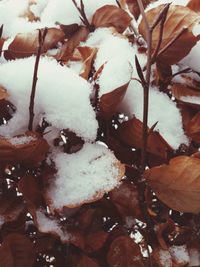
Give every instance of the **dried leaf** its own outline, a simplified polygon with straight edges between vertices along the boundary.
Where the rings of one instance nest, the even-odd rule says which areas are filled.
[[[83,67],[80,73],[80,76],[87,80],[88,80],[94,58],[96,56],[97,50],[96,48],[86,47],[88,46],[84,46],[80,47],[76,47],[78,48],[74,51],[73,59],[71,60],[75,60],[82,61],[83,65]]]
[[[95,27],[95,28],[102,27],[114,27],[119,33],[123,33],[130,24],[131,20],[131,18],[128,14],[127,12],[120,8],[113,5],[105,5],[97,10],[94,15],[92,19],[92,25],[96,26]]]
[[[45,139],[44,139],[34,132],[27,132],[26,134],[20,135],[12,138],[8,138],[0,137],[0,162],[9,162],[27,164],[35,164],[45,159],[48,152],[49,146]]]
[[[31,10],[31,6],[37,4],[36,0],[28,0],[28,6],[27,8],[20,17],[24,17],[28,19],[28,21],[32,22],[34,21],[38,21],[39,19],[39,17],[35,16],[33,12]]]
[[[187,7],[175,5],[171,5],[168,12],[167,18],[165,22],[161,47],[160,49],[162,49],[180,33],[182,29],[187,28],[188,30],[183,33],[170,47],[161,55],[158,58],[160,61],[166,64],[171,65],[179,61],[187,55],[198,40],[192,33],[192,29],[195,24],[200,22],[199,18],[197,13],[193,12],[192,10]],[[153,24],[155,18],[161,11],[164,7],[164,4],[150,10],[146,12],[147,19],[150,24]],[[157,25],[153,32],[152,42],[153,50],[155,50],[159,40],[160,32],[160,27]],[[139,31],[145,39],[147,38],[144,20],[142,20],[139,26]]]
[[[183,212],[200,213],[200,159],[191,157],[183,156],[173,158],[168,165],[163,165],[146,170],[144,175],[148,183],[156,194],[159,199],[171,208],[178,211]]]
[[[198,112],[187,125],[186,128],[187,135],[194,141],[196,142],[200,142],[200,112]]]
[[[122,141],[127,144],[133,147],[141,149],[142,147],[142,129],[143,125],[142,122],[134,117],[134,118],[126,122],[122,123],[120,127],[119,128],[119,136]],[[162,137],[158,132],[154,131],[149,131],[149,133],[147,145],[147,151],[152,154],[158,155],[159,156],[163,159],[167,159],[168,157],[168,153],[172,151],[172,149],[169,145]]]
[[[4,44],[5,40],[6,39],[0,38],[0,39],[0,57],[2,53],[2,50]]]
[[[21,214],[22,214],[25,208],[25,206],[22,198],[21,197],[17,197],[15,193],[11,190],[10,190],[0,195],[0,217],[4,219],[2,220],[6,223],[7,222],[12,222],[16,220],[19,216]]]
[[[7,92],[7,91],[4,87],[0,86],[0,100],[6,99],[9,95]]]
[[[194,11],[198,13],[200,13],[200,4],[199,0],[190,0],[187,5],[187,7]]]
[[[120,186],[111,191],[109,195],[111,200],[118,210],[121,215],[124,219],[124,221],[127,216],[132,216],[138,218],[138,219],[142,218],[142,216],[139,203],[139,197],[137,189],[135,185],[127,181],[124,181]]]
[[[88,253],[92,253],[101,249],[106,241],[108,237],[109,234],[104,231],[98,231],[100,232],[91,233],[88,235],[86,235],[85,244],[85,246],[83,250]]]
[[[142,257],[139,246],[129,237],[127,236],[120,236],[113,241],[109,249],[107,257],[108,266],[111,267],[116,267],[114,266],[121,267],[143,267],[145,266],[142,260]]]
[[[100,113],[103,118],[107,120],[111,118],[116,112],[119,105],[123,99],[126,93],[129,83],[129,82],[112,91],[108,93],[104,94],[100,97],[99,105],[100,109]]]
[[[186,97],[199,97],[200,100],[200,92],[192,89],[188,87],[181,84],[174,84],[171,89],[173,95],[174,95],[176,99],[182,103],[186,104],[187,106],[196,108],[200,108],[200,104],[197,104],[189,102],[189,99],[185,98]]]
[[[79,25],[75,23],[76,24],[65,25],[61,24],[59,25],[61,29],[65,34],[65,38],[69,38],[68,39],[72,37],[80,28],[82,26],[79,26]]]
[[[90,258],[85,255],[83,255],[80,261],[77,266],[78,267],[87,267],[85,266],[90,267],[99,267],[99,266],[94,260]]]
[[[85,27],[84,26],[80,26],[78,30],[66,41],[62,47],[60,52],[57,56],[56,58],[60,61],[65,63],[69,60],[73,53],[75,48],[82,42],[86,40],[89,34],[89,30]]]
[[[25,33],[21,33],[17,34],[13,41],[11,43],[8,48],[9,49],[4,52],[4,57],[8,60],[19,58],[23,58],[28,57],[32,55],[36,55],[37,53],[38,48],[39,44],[38,41],[38,30],[34,30],[36,31]],[[42,53],[46,53],[47,51],[48,50],[54,48],[57,44],[59,42],[64,40],[65,35],[63,31],[59,29],[55,28],[49,28],[46,35],[44,43],[42,49]]]
[[[14,234],[9,234],[3,241],[2,245],[0,248],[0,260],[1,266],[12,267],[32,267],[35,260],[35,252],[33,246],[33,245],[27,237],[16,233],[12,233]]]

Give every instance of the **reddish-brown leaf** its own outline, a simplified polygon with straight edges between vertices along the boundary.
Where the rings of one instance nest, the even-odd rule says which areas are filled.
[[[58,60],[64,63],[65,63],[71,58],[74,51],[77,46],[82,42],[86,40],[89,34],[89,30],[85,27],[84,26],[80,26],[78,30],[66,41],[62,47],[60,52],[56,57]]]
[[[0,100],[6,99],[9,95],[7,92],[7,91],[4,87],[0,86]]]
[[[32,55],[36,55],[37,53],[38,48],[39,44],[38,39],[38,30],[34,30],[36,31],[25,33],[21,33],[17,34],[13,41],[11,43],[8,48],[9,49],[4,52],[4,57],[8,60],[19,58],[23,58],[28,57]],[[46,35],[44,43],[42,49],[42,53],[46,53],[47,51],[48,50],[53,48],[56,46],[58,42],[63,41],[65,36],[64,32],[60,29],[54,28],[49,28]]]
[[[35,252],[33,246],[33,245],[27,237],[16,233],[12,233],[14,234],[9,234],[3,241],[2,245],[0,248],[0,264],[1,266],[10,267],[32,267],[35,260]]]
[[[178,101],[179,101],[190,107],[199,108],[200,108],[200,104],[192,103],[192,100],[190,103],[190,100],[184,97],[196,97],[200,99],[200,92],[189,87],[185,86],[181,84],[174,84],[171,89],[172,93]]]
[[[92,25],[96,26],[95,27],[95,28],[102,27],[114,27],[119,33],[123,33],[130,24],[131,20],[131,18],[127,12],[120,8],[113,5],[105,5],[97,10],[94,15],[92,19]]]
[[[129,237],[127,236],[120,236],[113,241],[109,249],[107,257],[108,266],[111,267],[143,267],[145,266],[142,260],[142,257],[139,246]]]
[[[199,0],[190,0],[187,5],[187,7],[194,11],[198,13],[200,13],[200,4]]]
[[[31,164],[29,165],[35,164],[45,159],[48,152],[49,146],[45,139],[44,139],[34,132],[26,132],[28,133],[12,138],[7,138],[1,137],[0,140],[0,162],[9,162],[27,164]],[[30,139],[26,139],[29,140],[25,142],[26,138],[32,138]],[[20,139],[21,137],[21,141],[24,137],[24,141],[21,142]]]
[[[124,219],[128,216],[132,216],[138,218],[139,220],[142,216],[139,203],[139,197],[137,189],[135,185],[127,181],[124,181],[120,186],[111,191],[109,195],[111,200],[118,210],[121,215]]]
[[[198,112],[187,125],[186,127],[186,131],[189,136],[192,140],[196,142],[200,142],[200,112]]]
[[[88,235],[86,235],[85,242],[85,246],[84,251],[88,253],[92,253],[96,251],[97,251],[102,248],[107,239],[109,234],[103,231],[100,231],[95,233],[91,233]]]
[[[31,10],[32,5],[38,4],[37,3],[37,1],[35,0],[28,0],[28,5],[26,9],[21,16],[21,17],[25,17],[26,18],[30,21],[32,22],[35,21],[39,20],[39,17],[35,16],[35,15]]]
[[[178,211],[183,212],[200,213],[200,160],[199,158],[183,156],[173,158],[168,165],[163,165],[146,170],[144,175],[148,183],[153,190],[156,194],[158,198],[171,208]]]
[[[171,5],[169,9],[166,21],[164,27],[161,49],[163,48],[178,35],[183,28],[189,29],[183,33],[174,43],[169,49],[159,56],[159,60],[166,64],[171,65],[178,62],[188,54],[197,41],[197,37],[193,36],[192,29],[193,27],[199,20],[198,14],[193,11],[187,7],[175,5]],[[164,4],[150,10],[146,12],[147,19],[150,24],[153,24],[155,18],[160,11],[164,8]],[[153,40],[152,42],[153,50],[155,50],[159,40],[160,32],[160,28],[158,25],[153,32]],[[147,38],[144,20],[142,20],[139,26],[139,31],[145,39]]]
[[[108,93],[102,95],[100,98],[99,104],[100,108],[100,113],[103,118],[107,120],[111,118],[116,112],[119,105],[123,99],[126,93],[129,83],[127,83]]]
[[[88,257],[85,255],[83,255],[77,266],[78,267],[99,267],[98,263],[97,263],[92,259]]]
[[[142,147],[142,129],[143,125],[142,122],[134,117],[134,118],[126,122],[122,123],[120,127],[119,128],[119,136],[120,138],[124,143],[129,145],[133,147],[141,149]],[[147,144],[147,151],[152,154],[159,156],[163,159],[167,159],[168,157],[168,153],[172,151],[172,149],[169,145],[158,132],[154,131],[149,131],[148,139]]]

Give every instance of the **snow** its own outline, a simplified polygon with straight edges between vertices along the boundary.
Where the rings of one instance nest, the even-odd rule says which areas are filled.
[[[200,24],[198,23],[194,25],[192,31],[192,33],[195,35],[193,36],[198,36],[200,33]]]
[[[1,216],[0,217],[0,229],[5,222],[4,218]]]
[[[160,263],[161,263],[163,267],[172,267],[172,261],[171,256],[168,250],[164,250],[160,249],[159,251],[159,255]]]
[[[121,59],[120,61],[120,57],[116,57],[116,58],[110,60],[106,63],[100,76],[98,80],[98,85],[99,83],[100,89],[99,96],[103,96],[102,95],[110,92],[126,84],[130,81],[132,74],[132,67],[130,63],[125,59]]]
[[[189,250],[189,254],[190,258],[189,266],[194,266],[192,267],[196,266],[200,266],[200,251],[198,249],[194,248],[193,248]]]
[[[19,137],[14,137],[10,139],[9,138],[9,142],[13,145],[21,145],[26,144],[30,142],[35,140],[35,138],[31,136],[23,136]]]
[[[57,169],[57,173],[55,179],[52,183],[50,188],[47,193],[48,197],[52,203],[52,208],[60,209],[64,206],[72,207],[77,206],[85,202],[91,202],[96,197],[101,197],[106,192],[110,191],[119,184],[119,180],[121,179],[123,174],[118,161],[112,152],[104,146],[96,144],[85,143],[81,150],[74,154],[67,154],[59,153],[53,158]]]
[[[183,246],[174,246],[170,247],[169,252],[170,250],[170,254],[171,254],[173,259],[179,264],[188,264],[190,260],[188,252],[186,245],[181,245]]]
[[[35,100],[35,116],[34,121],[36,126],[42,117],[53,126],[59,129],[69,129],[74,132],[79,136],[86,140],[95,141],[98,125],[96,120],[95,113],[90,103],[90,98],[91,88],[89,83],[68,68],[60,66],[55,60],[43,57],[40,62],[38,73],[38,78],[36,95]],[[14,136],[26,131],[29,119],[29,106],[35,60],[34,56],[29,58],[16,60],[0,65],[0,85],[7,89],[9,94],[9,100],[16,106],[17,110],[12,119],[8,123],[7,125],[0,126],[0,134],[10,136]]]
[[[59,225],[57,220],[55,219],[51,219],[46,216],[43,211],[37,210],[36,212],[36,216],[37,224],[39,231],[45,233],[54,233],[58,235],[62,241],[67,241],[71,239],[71,235],[70,234],[63,231]]]
[[[150,127],[158,122],[154,130],[158,130],[162,136],[168,143],[171,146],[175,149],[178,149],[179,145],[183,143],[187,144],[188,140],[184,133],[182,126],[182,119],[181,114],[175,103],[165,94],[159,91],[155,88],[150,88],[149,97],[149,109],[148,126]],[[143,121],[143,89],[140,83],[139,83],[135,80],[131,81],[126,94],[120,106],[119,111],[125,112],[127,115],[131,116],[135,115],[139,120]]]
[[[181,101],[188,103],[200,105],[200,97],[194,96],[182,96],[181,99]]]
[[[152,3],[148,5],[145,11],[147,11],[153,8],[156,8],[157,6],[166,4],[171,3],[172,5],[176,5],[187,6],[187,4],[188,4],[190,0],[160,0],[158,1],[152,2]]]
[[[192,48],[188,55],[180,61],[180,63],[185,65],[189,67],[195,71],[199,72],[200,66],[200,61],[198,60],[200,56],[200,41],[198,41],[196,45]]]

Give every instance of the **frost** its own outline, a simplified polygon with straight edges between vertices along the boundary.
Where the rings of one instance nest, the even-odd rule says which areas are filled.
[[[168,267],[172,267],[172,261],[171,256],[168,250],[161,250],[159,251],[159,255],[160,263],[163,265],[161,266]]]
[[[19,137],[14,137],[10,139],[9,138],[9,142],[13,145],[21,145],[26,144],[30,142],[35,140],[35,138],[31,136],[23,136]]]
[[[182,245],[184,246],[174,246],[170,247],[170,252],[172,256],[176,261],[178,264],[185,263],[183,264],[188,264],[190,260],[186,245]]]

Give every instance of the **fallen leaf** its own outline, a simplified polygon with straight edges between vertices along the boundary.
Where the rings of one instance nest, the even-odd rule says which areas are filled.
[[[142,257],[139,246],[129,237],[127,236],[120,236],[113,241],[109,249],[107,257],[108,266],[111,267],[116,267],[114,266],[121,267],[143,267],[145,266],[142,260]]]
[[[200,211],[200,159],[192,157],[184,156],[174,157],[170,162],[169,165],[163,165],[146,170],[144,176],[150,186],[156,194],[159,199],[172,209],[182,212],[199,213]]]
[[[85,255],[83,255],[77,266],[78,267],[87,267],[85,266],[90,267],[99,267],[99,265],[92,259]]]
[[[143,123],[139,120],[134,117],[130,120],[122,123],[119,128],[118,131],[121,142],[122,141],[126,144],[133,147],[141,149],[142,147],[142,133]],[[169,145],[158,132],[149,130],[149,132],[147,144],[147,151],[152,154],[158,155],[159,156],[163,159],[167,159],[168,158],[168,154],[172,151],[172,149]]]
[[[0,248],[0,260],[1,266],[12,267],[32,267],[35,260],[35,253],[33,245],[27,237],[16,233],[12,233],[14,234],[10,234],[4,239],[2,244]]]
[[[8,48],[4,53],[4,57],[8,60],[12,60],[13,59],[29,57],[32,55],[36,55],[37,53],[38,48],[39,44],[38,40],[38,36],[39,30],[34,30],[36,31],[25,33],[21,33],[17,34],[13,41],[11,43]],[[54,28],[48,28],[48,29],[44,42],[42,49],[42,53],[46,53],[47,51],[48,50],[54,48],[57,44],[59,42],[63,41],[65,36],[64,32],[60,29]]]
[[[126,93],[129,83],[129,82],[112,91],[108,93],[104,94],[100,97],[99,104],[100,110],[100,114],[103,118],[107,120],[111,118],[116,112],[119,105],[123,99]]]
[[[93,16],[92,21],[92,25],[96,26],[95,27],[95,28],[104,27],[114,27],[119,33],[123,33],[130,24],[131,20],[131,18],[127,12],[120,8],[113,5],[104,5],[104,6],[98,9]]]
[[[25,134],[21,135],[10,138],[0,137],[0,162],[7,162],[27,164],[29,165],[38,163],[45,159],[49,149],[49,146],[46,140],[39,136],[37,133],[33,132],[28,132]]]
[[[193,27],[196,23],[200,23],[198,14],[193,11],[187,7],[176,5],[171,5],[169,8],[168,14],[165,22],[164,27],[162,42],[160,49],[160,51],[168,44],[174,39],[174,37],[178,35],[182,29],[187,28],[187,29],[163,54],[158,57],[159,60],[165,64],[172,65],[178,62],[187,55],[199,39],[193,35],[192,31]],[[155,18],[161,11],[164,7],[164,5],[159,5],[159,6],[150,10],[146,12],[147,19],[150,24],[153,24]],[[155,50],[157,46],[159,39],[160,33],[160,29],[159,25],[153,30],[152,43],[153,50]],[[147,38],[144,20],[142,20],[139,26],[139,31],[142,36],[147,40]]]
[[[85,238],[85,245],[83,250],[87,253],[92,253],[97,251],[101,249],[106,241],[108,237],[109,234],[104,231],[99,231],[97,232],[88,234]]]
[[[35,15],[31,10],[32,5],[38,4],[37,3],[37,1],[35,0],[28,0],[28,5],[26,9],[20,17],[24,17],[28,19],[28,21],[29,21],[31,22],[40,20],[39,17],[35,16]]]

